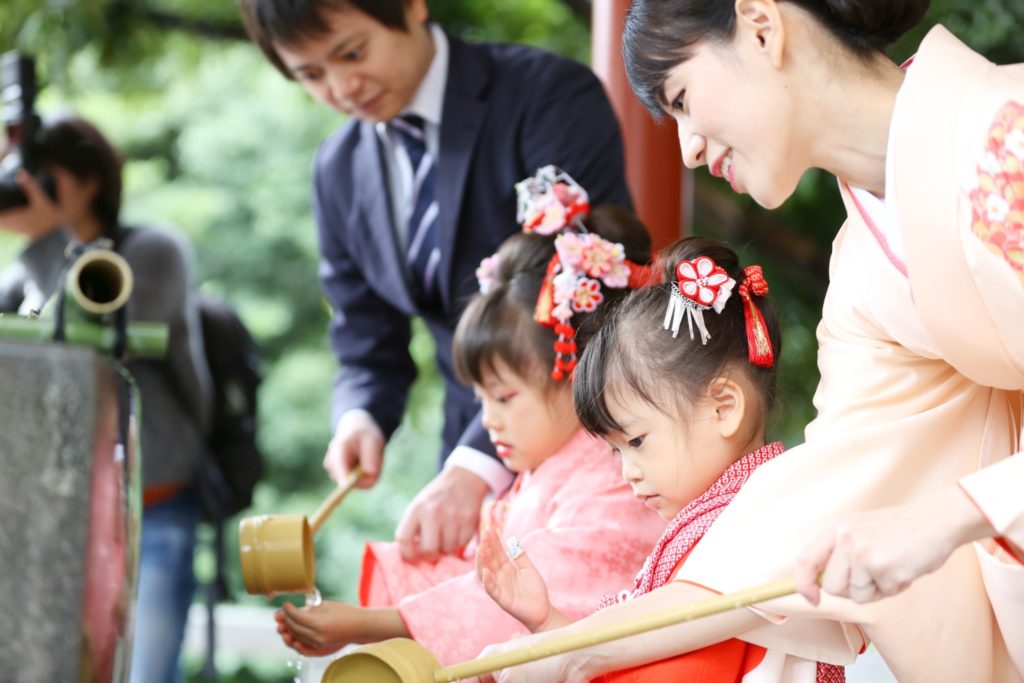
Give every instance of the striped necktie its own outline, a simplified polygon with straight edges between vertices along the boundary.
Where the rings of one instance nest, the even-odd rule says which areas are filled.
[[[437,229],[438,203],[436,197],[436,165],[426,146],[425,121],[416,115],[405,115],[394,119],[389,123],[398,136],[408,155],[412,171],[412,187],[406,203],[406,263],[412,280],[413,290],[421,304],[434,304],[437,298],[436,283],[437,268],[440,262],[440,251],[437,245]]]

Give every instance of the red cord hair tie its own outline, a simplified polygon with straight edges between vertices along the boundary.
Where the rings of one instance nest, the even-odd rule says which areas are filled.
[[[625,262],[629,269],[629,274],[628,287],[631,289],[640,289],[660,282],[661,276],[661,271],[652,264],[637,264],[628,260]]]
[[[744,313],[748,347],[748,356],[751,363],[760,367],[772,367],[774,363],[774,354],[767,326],[760,310],[754,301],[753,296],[763,297],[768,294],[769,288],[760,265],[752,265],[744,268],[744,279],[737,289],[744,303]]]

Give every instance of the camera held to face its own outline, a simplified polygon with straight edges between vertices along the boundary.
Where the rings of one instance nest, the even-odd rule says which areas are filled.
[[[29,204],[28,199],[16,181],[17,170],[23,168],[32,174],[52,198],[57,197],[52,177],[42,168],[39,156],[38,138],[41,128],[41,121],[34,107],[36,92],[35,66],[33,58],[14,52],[9,52],[0,56],[0,108],[10,149],[8,153],[0,162],[0,211]]]

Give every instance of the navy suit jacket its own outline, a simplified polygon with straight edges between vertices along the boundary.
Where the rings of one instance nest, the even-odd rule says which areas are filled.
[[[351,119],[323,143],[316,158],[314,200],[321,253],[320,280],[333,311],[329,337],[341,367],[333,389],[332,424],[348,409],[365,408],[389,438],[399,424],[416,370],[409,351],[411,316],[422,315],[436,342],[436,361],[445,385],[444,457],[460,443],[493,455],[493,450],[479,420],[479,407],[469,389],[455,378],[451,352],[453,333],[461,310],[477,289],[475,271],[481,259],[495,252],[504,239],[517,231],[514,184],[549,163],[567,170],[589,193],[591,202],[631,206],[624,178],[622,145],[617,123],[601,84],[590,70],[575,62],[526,46],[468,43],[449,35],[449,63],[442,115],[437,173],[440,309],[422,310],[411,294],[391,216],[388,177],[374,124]]]

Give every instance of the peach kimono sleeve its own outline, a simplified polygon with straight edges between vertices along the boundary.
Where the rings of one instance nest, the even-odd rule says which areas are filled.
[[[960,483],[962,488],[983,513],[1000,536],[997,540],[1001,549],[993,552],[981,544],[974,544],[986,588],[990,596],[996,618],[1008,647],[1008,653],[1019,671],[1024,675],[1024,565],[1024,515],[1020,502],[1024,494],[1024,454],[1018,454],[998,462],[962,479]]]
[[[982,512],[1000,537],[996,538],[1005,551],[1019,563],[1024,563],[1024,506],[1020,503],[1024,495],[1024,454],[1017,454],[987,467],[962,479],[959,485]]]
[[[991,449],[981,455],[979,470],[960,479],[960,486],[999,534],[997,541],[1017,562],[1024,562],[1024,456],[1021,452],[1021,415],[1024,402],[1024,78],[999,79],[999,87],[984,89],[965,118],[985,136],[966,136],[956,209],[957,222],[931,223],[931,230],[907,230],[907,243],[913,289],[922,320],[934,337],[939,354],[964,375],[979,385],[1003,390],[1010,424],[1015,426],[1005,450]]]
[[[913,290],[922,319],[934,337],[943,358],[978,385],[1002,390],[1004,400],[994,406],[986,431],[986,442],[1007,441],[1003,447],[982,449],[978,470],[961,477],[958,484],[996,530],[996,543],[976,543],[975,549],[984,584],[1008,650],[1020,676],[1024,676],[1024,527],[1024,454],[1022,450],[1024,399],[1024,65],[988,68],[969,86],[952,140],[958,173],[946,182],[955,183],[955,204],[936,208],[956,217],[956,221],[938,220],[927,230],[907,230],[907,244]],[[1000,437],[1000,424],[1010,424],[1010,433]]]
[[[1019,94],[1021,101],[1007,100],[998,109],[989,126],[984,148],[976,165],[976,180],[969,189],[970,227],[963,240],[965,271],[977,290],[981,311],[992,320],[991,334],[976,339],[977,348],[958,350],[963,356],[971,353],[984,355],[1001,385],[1012,391],[1024,392],[1024,87],[1022,83]],[[960,485],[999,534],[1000,545],[1019,562],[1024,563],[1024,454],[1018,453],[962,479]],[[1017,450],[1022,448],[1018,437]]]

